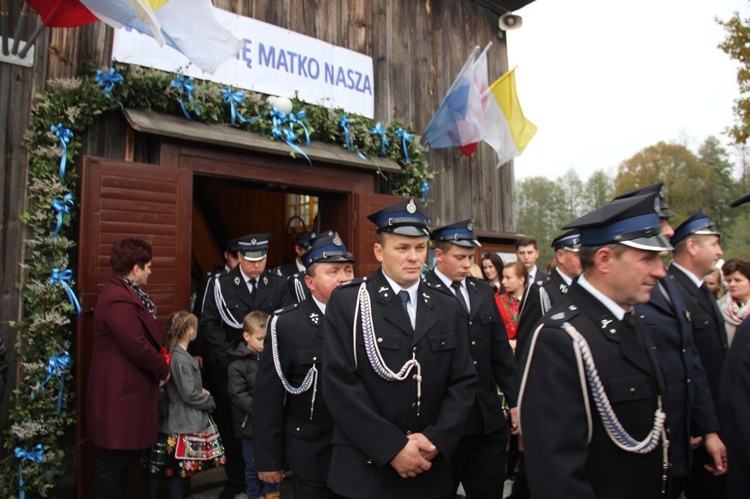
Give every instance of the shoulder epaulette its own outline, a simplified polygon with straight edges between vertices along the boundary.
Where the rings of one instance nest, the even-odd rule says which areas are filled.
[[[294,304],[290,305],[284,307],[280,309],[275,310],[273,313],[275,315],[280,315],[296,309],[300,306],[299,305],[298,302]]]
[[[560,311],[550,315],[545,319],[545,325],[556,325],[561,324],[570,320],[570,319],[578,314],[578,308],[576,304],[571,304],[566,307]]]
[[[340,284],[340,287],[345,288],[343,287],[348,287],[353,285],[362,284],[362,283],[367,281],[369,277],[365,276],[361,276],[354,279],[348,282]]]

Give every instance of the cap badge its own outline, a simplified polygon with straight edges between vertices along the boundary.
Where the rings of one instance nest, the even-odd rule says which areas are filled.
[[[343,244],[338,234],[335,234],[332,240],[332,243],[337,246],[342,246]]]
[[[252,238],[250,242],[253,246],[257,244],[257,240],[256,238]]]
[[[471,221],[467,224],[467,228],[469,231],[473,231],[474,229],[474,225],[472,221]]]
[[[406,207],[406,210],[409,212],[407,213],[414,214],[417,210],[417,208],[413,198],[412,197]]]

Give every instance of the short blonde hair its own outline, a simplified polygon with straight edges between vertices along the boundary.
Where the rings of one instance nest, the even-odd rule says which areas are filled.
[[[243,323],[243,332],[252,333],[258,330],[265,331],[268,320],[269,315],[262,311],[253,311],[245,316]]]

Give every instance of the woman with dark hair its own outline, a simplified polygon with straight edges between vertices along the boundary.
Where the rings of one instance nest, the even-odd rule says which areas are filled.
[[[733,338],[736,327],[750,314],[750,261],[739,259],[733,259],[728,261],[723,265],[722,270],[728,291],[718,302],[719,307],[724,317],[728,340],[730,344]]]
[[[146,285],[151,271],[152,250],[149,244],[139,239],[125,239],[113,244],[110,260],[113,273],[99,296],[94,312],[93,337],[93,352],[87,390],[87,419],[89,435],[97,451],[93,480],[93,499],[115,499],[128,497],[128,484],[127,469],[132,456],[156,443],[158,390],[169,378],[169,365],[162,354],[164,335],[156,322],[156,307],[141,286]]]
[[[488,252],[483,255],[481,265],[484,278],[492,287],[495,293],[496,297],[500,295],[502,286],[501,279],[502,281],[502,272],[504,265],[500,256],[493,252]]]

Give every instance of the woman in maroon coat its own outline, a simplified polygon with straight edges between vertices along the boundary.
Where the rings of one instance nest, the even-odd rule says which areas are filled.
[[[150,447],[156,442],[158,389],[169,377],[169,367],[161,353],[165,337],[157,325],[155,306],[141,286],[145,285],[151,272],[152,251],[149,244],[139,239],[125,239],[113,245],[110,261],[114,274],[101,292],[94,311],[93,354],[87,392],[88,431],[97,452],[93,483],[93,497],[105,499],[127,498],[127,467],[134,452]]]

